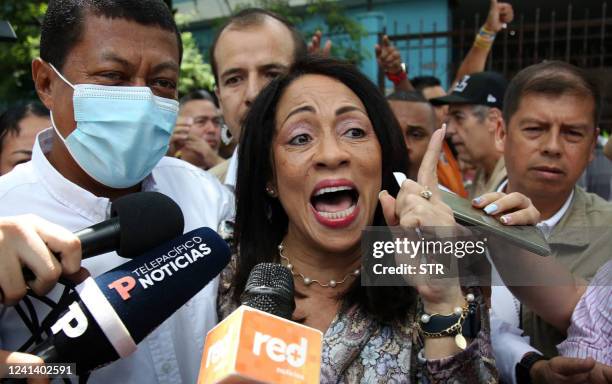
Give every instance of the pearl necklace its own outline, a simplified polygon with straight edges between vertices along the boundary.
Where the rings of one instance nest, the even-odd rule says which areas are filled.
[[[343,279],[339,281],[331,280],[327,283],[322,283],[318,280],[310,278],[306,276],[301,273],[294,271],[294,267],[291,263],[289,259],[283,254],[284,246],[282,242],[278,246],[279,257],[287,262],[286,267],[290,270],[293,276],[301,278],[305,286],[309,286],[313,283],[315,283],[322,287],[328,288],[334,288],[339,285],[345,283],[349,277],[356,277],[360,276],[360,269],[357,269],[345,275]]]

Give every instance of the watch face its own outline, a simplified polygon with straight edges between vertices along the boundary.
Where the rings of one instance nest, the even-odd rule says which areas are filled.
[[[517,363],[515,371],[516,379],[517,384],[527,384],[531,383],[531,378],[529,373],[529,369],[528,369],[523,365],[521,363]]]
[[[526,383],[528,384],[532,383],[530,373],[532,366],[538,361],[547,359],[544,356],[534,352],[530,352],[525,354],[521,360],[516,366],[515,371],[516,376],[517,384],[522,384]]]

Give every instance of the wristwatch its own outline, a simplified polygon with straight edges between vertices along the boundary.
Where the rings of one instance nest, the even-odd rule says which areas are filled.
[[[543,360],[547,360],[547,358],[540,354],[536,352],[527,352],[520,361],[515,367],[516,380],[517,384],[531,384],[532,382],[530,372],[531,369],[536,362]]]

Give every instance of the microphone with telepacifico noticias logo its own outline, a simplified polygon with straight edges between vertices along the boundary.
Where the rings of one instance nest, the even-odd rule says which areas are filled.
[[[262,263],[255,266],[251,272],[241,299],[242,305],[208,333],[205,344],[198,380],[198,384],[224,383],[319,383],[322,345],[322,333],[318,330],[301,325],[289,320],[295,307],[293,277],[290,271],[280,264]]]
[[[209,228],[200,228],[175,238],[95,278],[90,277],[75,287],[75,292],[71,293],[65,308],[51,327],[52,336],[26,352],[40,356],[46,363],[75,363],[77,374],[81,375],[134,352],[138,343],[200,291],[223,270],[230,260],[230,251],[228,245],[216,232]]]
[[[179,206],[169,197],[158,192],[147,191],[134,193],[120,197],[112,202],[110,206],[110,218],[101,222],[74,232],[80,240],[82,259],[86,259],[92,257],[115,251],[119,256],[126,258],[134,258],[153,248],[182,234],[184,230],[184,216]],[[27,267],[22,268],[24,277],[27,281],[34,280],[37,276]]]

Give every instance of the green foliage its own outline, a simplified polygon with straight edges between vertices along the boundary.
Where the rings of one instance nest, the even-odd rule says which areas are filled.
[[[214,79],[210,64],[204,62],[204,60],[195,38],[191,32],[183,31],[181,35],[183,43],[183,56],[181,66],[181,72],[179,84],[179,95],[184,95],[192,90],[199,89],[206,89],[210,91],[214,88]],[[192,17],[188,15],[176,14],[175,19],[180,29],[185,26]]]
[[[360,42],[363,37],[367,36],[367,32],[361,24],[345,14],[345,9],[339,1],[329,0],[310,0],[305,7],[291,7],[288,0],[254,0],[234,7],[234,13],[246,8],[255,7],[263,8],[281,15],[295,25],[300,26],[310,19],[320,17],[323,21],[313,28],[302,28],[303,35],[308,38],[318,30],[323,31],[323,45],[328,38],[333,40],[331,56],[344,59],[359,65],[364,59],[368,58],[370,54],[368,49],[362,49]],[[215,24],[220,25],[226,20],[222,19]]]
[[[181,66],[181,72],[179,84],[179,94],[183,95],[192,90],[199,89],[205,89],[211,91],[214,86],[214,79],[210,64],[204,62],[202,55],[191,32],[182,32],[183,47],[184,51]]]
[[[16,1],[0,2],[0,20],[9,20],[18,36],[18,41],[14,43],[0,43],[0,106],[0,110],[5,106],[19,100],[36,99],[33,82],[31,78],[31,61],[39,55],[40,23],[46,11],[47,5],[47,0],[14,0]],[[205,63],[192,33],[188,32],[182,32],[184,52],[181,68],[181,77],[179,85],[179,94],[184,94],[193,89],[212,89],[214,82],[210,65]],[[181,27],[187,23],[189,16],[176,14],[177,24]]]
[[[0,42],[0,89],[0,105],[11,103],[15,101],[36,98],[33,82],[31,78],[31,61],[39,55],[40,24],[47,7],[47,1],[41,0],[20,0],[18,1],[1,1],[0,6],[0,20],[6,20],[11,23],[18,37],[18,41],[14,43]]]
[[[314,16],[318,15],[322,17],[324,21],[324,25],[319,25],[307,35],[314,33],[317,29],[322,31],[325,36],[334,37],[331,56],[342,58],[358,65],[365,59],[369,57],[369,49],[363,50],[360,44],[361,39],[367,36],[367,32],[361,24],[344,13],[344,8],[338,1],[322,0],[311,0],[306,9],[308,15]]]

